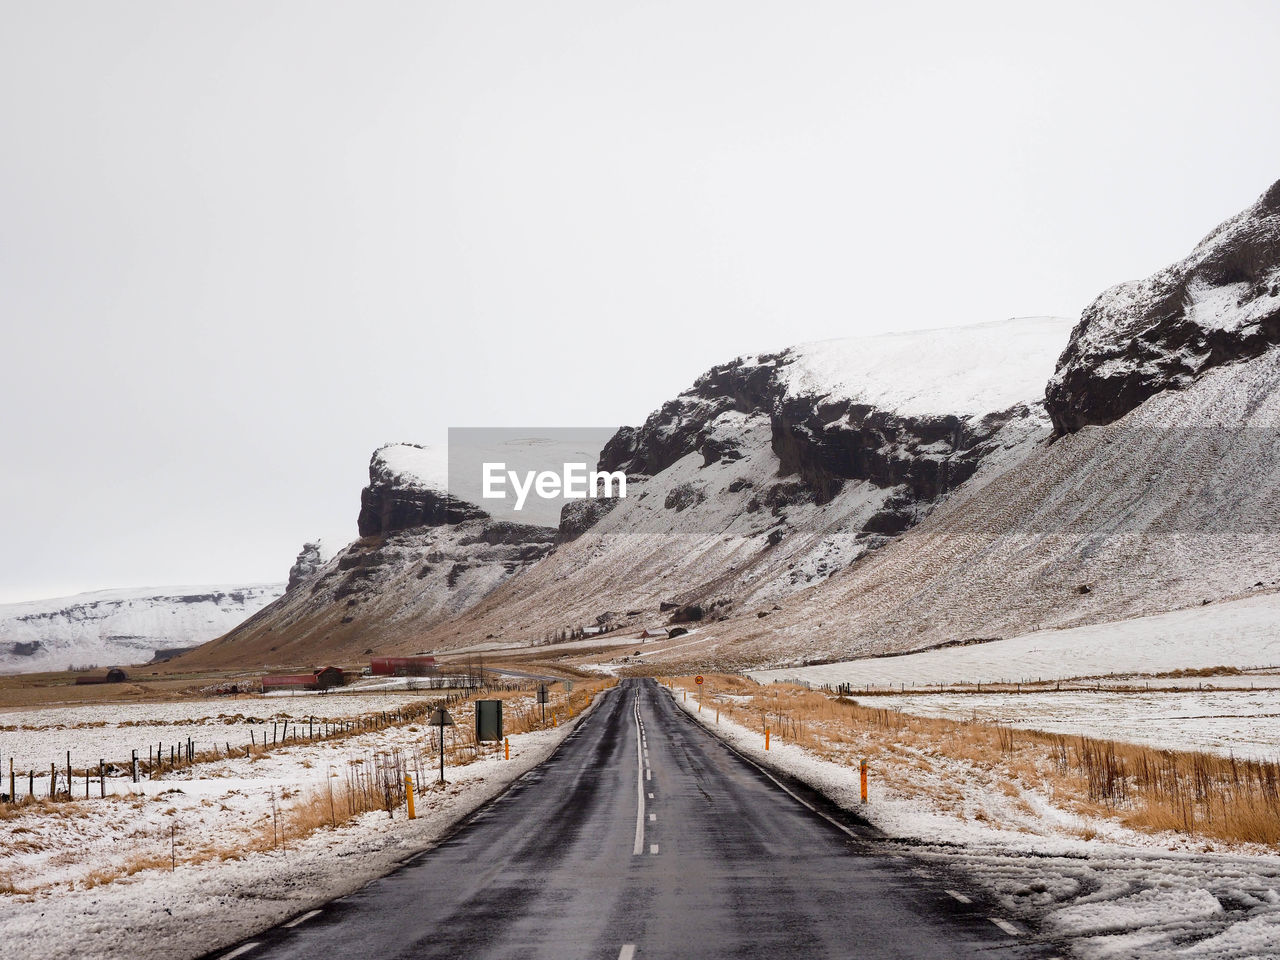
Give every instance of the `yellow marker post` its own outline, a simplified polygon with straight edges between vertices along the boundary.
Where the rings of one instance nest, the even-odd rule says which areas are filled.
[[[558,713],[553,712],[553,726],[558,728]]]
[[[860,762],[861,785],[861,803],[868,803],[868,761],[864,758]]]
[[[509,737],[504,737],[505,751],[505,759],[508,760],[510,759],[510,748]]]
[[[416,819],[414,789],[412,776],[406,773],[405,778],[405,788],[407,804],[407,810],[408,820]]]

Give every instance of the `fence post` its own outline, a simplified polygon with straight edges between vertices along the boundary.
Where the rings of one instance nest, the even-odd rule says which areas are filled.
[[[100,780],[100,798],[105,798],[105,765],[104,760],[100,758],[99,764]]]
[[[138,753],[136,749],[132,750],[131,767],[132,782],[136,784],[138,781]]]

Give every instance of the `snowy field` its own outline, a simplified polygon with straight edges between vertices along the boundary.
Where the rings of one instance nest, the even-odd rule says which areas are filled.
[[[168,746],[193,740],[198,751],[230,743],[235,750],[250,745],[251,735],[260,745],[265,732],[269,739],[273,720],[286,719],[305,728],[308,718],[315,717],[319,722],[387,711],[438,695],[428,691],[381,691],[301,696],[253,696],[143,703],[93,704],[0,712],[0,758],[6,766],[11,756],[17,770],[43,770],[46,781],[50,762],[64,765],[67,751],[71,751],[73,764],[127,761],[135,748],[145,761],[149,747],[163,744],[167,755]]]
[[[206,762],[134,784],[128,776],[107,777],[105,799],[95,778],[88,799],[0,810],[0,896],[0,959],[72,949],[75,957],[127,957],[142,960],[198,957],[351,891],[435,842],[449,827],[542,761],[574,729],[572,720],[551,729],[510,736],[511,758],[507,761],[495,747],[466,765],[446,764],[447,787],[436,786],[428,727],[411,723],[326,742],[300,743],[248,758]],[[390,817],[385,810],[366,813],[334,828],[325,822],[306,836],[276,843],[275,814],[309,797],[324,798],[331,783],[339,787],[357,770],[367,771],[390,757],[403,758],[424,793],[417,798],[417,819],[409,822],[401,804]],[[92,732],[106,753],[112,738],[159,730],[176,739],[175,729],[223,730],[217,716],[229,706],[246,715],[254,701],[210,701],[200,724],[174,725],[193,703],[131,705],[114,708],[104,727],[59,730],[23,728],[19,749],[47,754],[60,742],[49,735]],[[21,717],[66,723],[91,716],[96,707],[24,712]],[[153,928],[159,916],[166,921],[164,937],[138,937],[137,931]],[[530,697],[508,699],[508,708],[531,707]],[[276,704],[260,699],[254,713],[268,715]],[[130,712],[143,725],[130,728]]]
[[[1202,750],[1235,757],[1265,760],[1280,760],[1280,689],[1270,688],[1253,690],[1145,693],[1069,692],[928,694],[855,698],[865,706],[897,708],[911,713],[961,720],[973,718],[1017,727],[1069,734],[1078,734],[1174,749]]]
[[[892,657],[872,658],[821,665],[751,672],[758,681],[797,680],[815,684],[893,686],[901,684],[939,684],[1020,682],[1087,677],[1132,676],[1223,666],[1245,669],[1280,665],[1280,595],[1273,593],[1130,620],[1058,630],[1047,630],[1008,639]]]

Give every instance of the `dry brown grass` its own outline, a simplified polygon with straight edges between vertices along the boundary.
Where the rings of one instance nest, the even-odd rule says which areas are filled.
[[[739,676],[709,676],[704,711],[715,703],[738,723],[770,732],[773,739],[793,742],[827,759],[853,764],[864,754],[883,759],[887,768],[910,766],[927,757],[957,760],[993,776],[1007,795],[1014,784],[1039,789],[1076,813],[1113,818],[1132,828],[1149,832],[1172,831],[1232,842],[1280,844],[1280,763],[1242,760],[1200,752],[1167,750],[1103,739],[1016,729],[992,723],[925,717],[860,704],[790,684],[759,685]],[[675,687],[695,691],[691,680],[680,679]]]

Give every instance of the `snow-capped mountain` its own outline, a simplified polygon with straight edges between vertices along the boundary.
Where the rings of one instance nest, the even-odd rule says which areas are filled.
[[[1261,356],[1280,341],[1280,185],[1278,181],[1252,206],[1214,229],[1186,258],[1144,280],[1121,284],[1108,290],[1086,309],[1047,388],[1048,406],[1058,433],[1068,433],[1090,424],[1109,424],[1162,390],[1185,388],[1216,367]]]
[[[559,530],[497,523],[476,506],[442,493],[443,466],[437,453],[409,444],[388,445],[374,454],[360,504],[359,540],[248,623],[187,659],[255,658],[260,663],[362,653],[366,650],[462,645],[479,640],[536,640],[564,627],[661,620],[671,606],[679,617],[727,616],[746,605],[772,603],[835,574],[916,524],[942,498],[986,471],[1015,460],[1049,435],[1051,425],[1039,399],[1071,321],[1036,317],[963,328],[822,342],[716,366],[638,427],[620,429],[600,453],[600,469],[627,471],[630,491],[626,499],[577,501],[565,508]]]
[[[142,663],[167,650],[195,646],[220,635],[283,594],[283,583],[245,586],[179,587],[96,591],[69,597],[0,605],[0,671],[9,673],[66,669],[69,665],[90,666]]]
[[[1280,198],[1279,183],[1255,204],[1217,229],[1186,258],[1148,279],[1111,288],[1084,312],[1048,386],[1047,406],[1057,434],[983,483],[961,487],[916,528],[831,581],[793,598],[763,624],[739,618],[718,628],[696,656],[722,664],[817,662],[1118,620],[1280,589]]]
[[[628,472],[627,498],[569,504],[557,530],[496,524],[475,506],[441,494],[439,458],[414,445],[392,445],[375,454],[361,504],[358,541],[224,641],[205,647],[211,657],[275,657],[281,662],[379,650],[446,649],[477,643],[531,644],[565,627],[700,622],[698,641],[673,649],[668,666],[745,668],[891,652],[1159,612],[1280,587],[1280,188],[1279,184],[1200,243],[1187,258],[1147,279],[1109,289],[1085,311],[1079,323],[1045,318],[809,344],[717,365],[638,426],[620,429],[601,451],[599,468]]]

